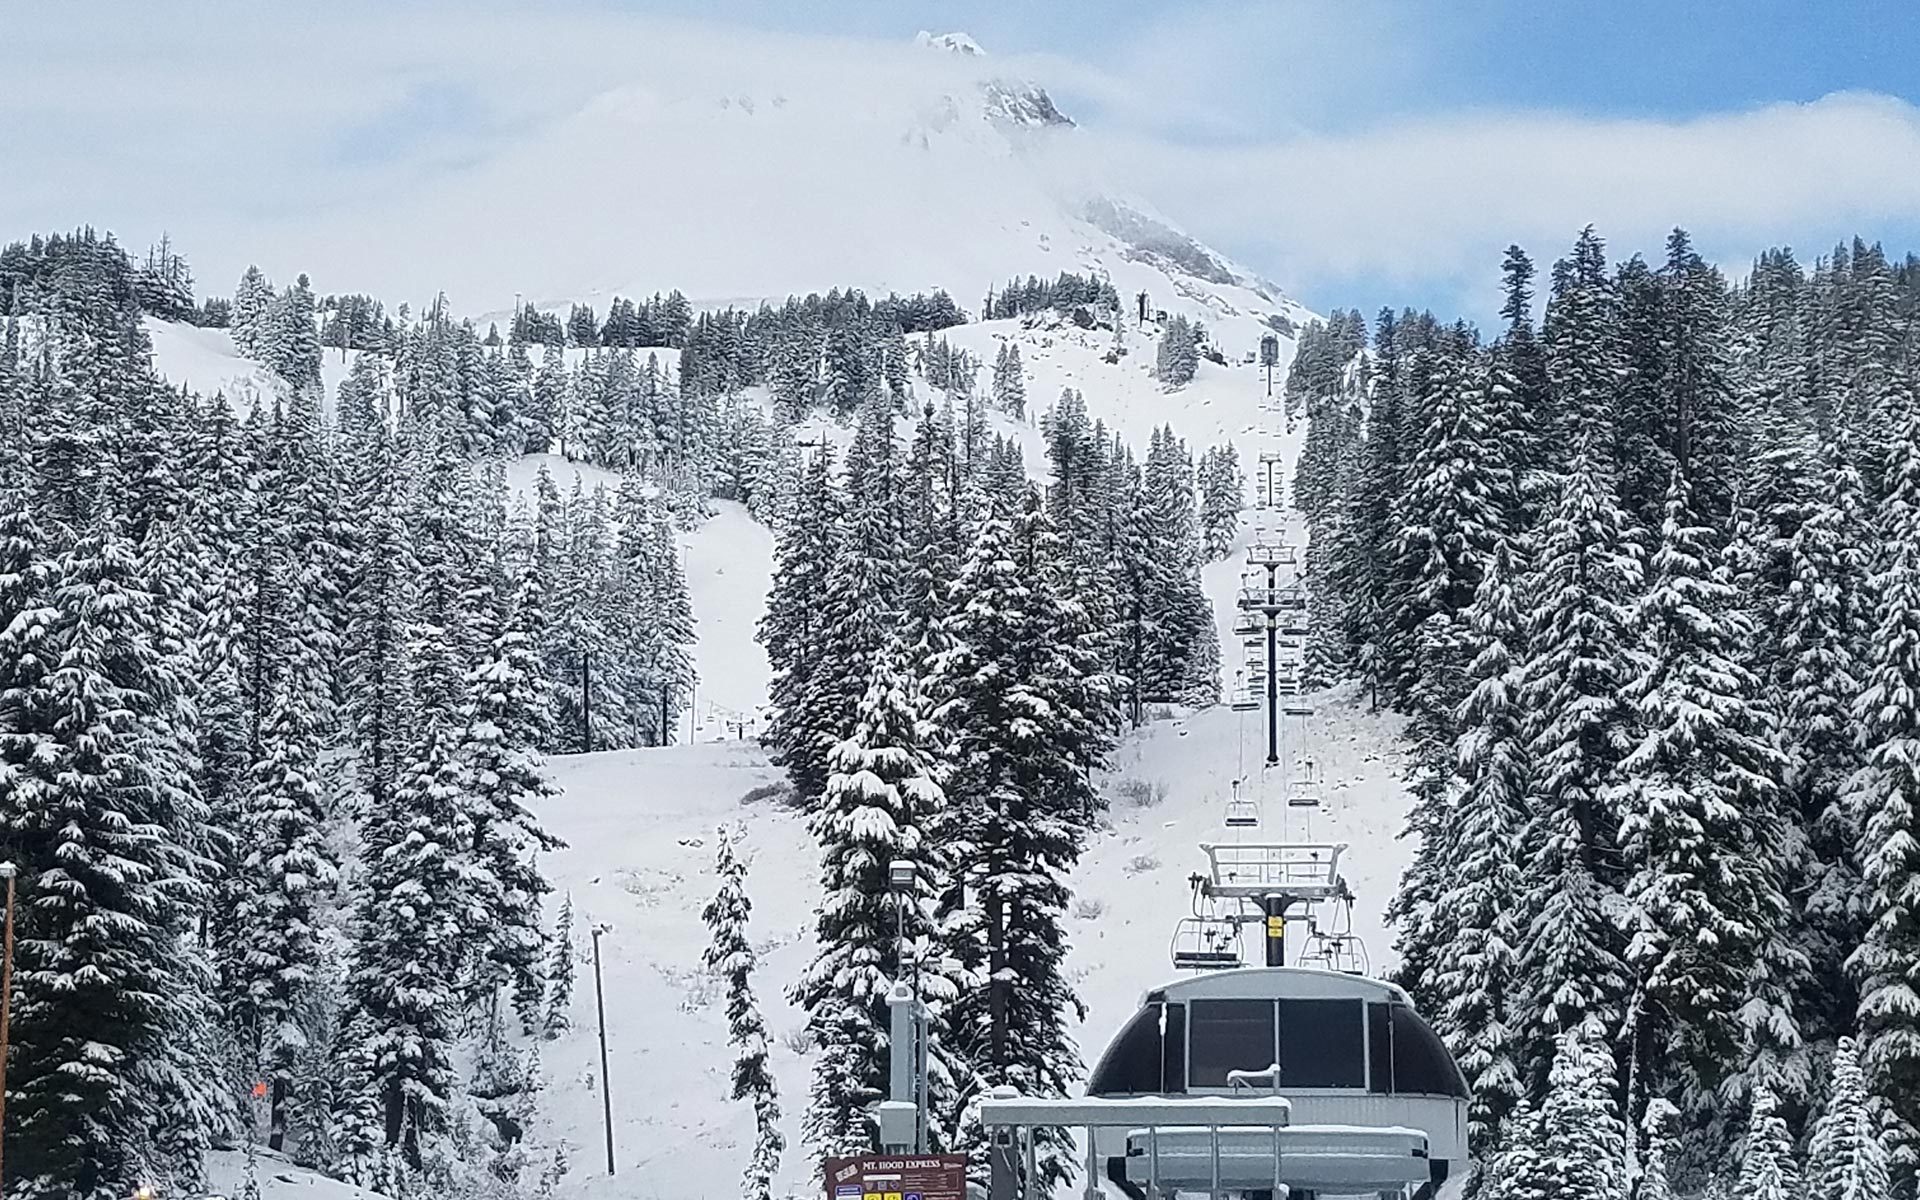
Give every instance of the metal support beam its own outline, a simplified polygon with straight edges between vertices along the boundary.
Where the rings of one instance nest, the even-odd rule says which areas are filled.
[[[1262,897],[1262,910],[1265,916],[1264,927],[1265,965],[1269,967],[1282,967],[1286,965],[1285,954],[1286,915],[1291,898],[1280,894],[1269,894]]]

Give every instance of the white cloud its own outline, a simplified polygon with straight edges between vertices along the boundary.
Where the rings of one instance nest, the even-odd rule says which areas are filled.
[[[749,278],[756,236],[801,241],[802,217],[858,241],[861,228],[836,225],[835,159],[870,151],[899,108],[865,98],[925,95],[928,72],[981,70],[898,44],[727,28],[600,9],[360,7],[350,2],[308,9],[35,7],[0,19],[22,35],[0,39],[0,236],[92,221],[138,244],[168,228],[194,258],[208,289],[221,288],[252,258],[278,277],[309,268],[320,282],[419,291],[440,280],[487,306],[551,280],[609,281],[609,245],[666,287],[672,270],[725,258],[719,278]],[[1799,240],[1810,253],[1845,231],[1920,227],[1920,111],[1900,99],[1855,93],[1673,121],[1546,112],[1457,112],[1414,118],[1383,113],[1437,74],[1447,45],[1407,39],[1380,3],[1186,6],[1101,48],[1096,61],[994,52],[985,69],[1026,74],[1086,103],[1064,172],[1116,180],[1173,219],[1319,306],[1350,302],[1341,288],[1361,278],[1484,307],[1502,246],[1520,240],[1545,264],[1589,221],[1619,247],[1656,248],[1670,225],[1690,226],[1704,249],[1737,261],[1769,243]],[[771,161],[725,161],[725,153],[763,153],[750,138],[705,147],[686,125],[641,118],[641,109],[781,91],[814,94],[850,117],[807,122],[815,146],[780,145]],[[933,180],[907,200],[931,195],[922,230],[966,194],[961,181]],[[789,261],[830,275],[831,238],[815,238]],[[700,221],[739,223],[725,244],[703,249]],[[607,106],[628,106],[625,139],[607,135]],[[651,210],[679,227],[636,231],[631,218]],[[1015,230],[979,252],[1019,245]],[[780,203],[799,216],[763,220]],[[638,201],[671,189],[672,205]]]
[[[1785,103],[1676,121],[1591,118],[1559,113],[1469,113],[1390,123],[1348,135],[1303,137],[1255,147],[1188,148],[1116,138],[1093,151],[1106,161],[1129,165],[1132,182],[1200,234],[1243,249],[1269,272],[1299,289],[1360,276],[1468,291],[1491,285],[1502,247],[1517,240],[1545,263],[1590,222],[1619,247],[1656,248],[1673,225],[1689,227],[1706,250],[1738,259],[1768,245],[1812,238],[1801,250],[1809,256],[1843,233],[1920,222],[1920,112],[1901,99],[1846,92],[1808,103]]]

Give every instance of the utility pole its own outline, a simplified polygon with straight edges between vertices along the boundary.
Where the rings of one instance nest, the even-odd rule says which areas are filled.
[[[612,1122],[609,1066],[604,1007],[600,946],[601,935],[611,930],[611,926],[597,921],[591,928],[599,1046],[602,1071],[601,1081],[607,1169],[610,1176],[616,1173]]]
[[[17,867],[12,861],[0,862],[0,876],[6,880],[6,902],[4,922],[4,958],[0,970],[0,1148],[4,1143],[5,1079],[9,1048],[11,982],[14,935],[13,937]],[[0,1194],[4,1189],[4,1175],[0,1173]]]
[[[582,722],[582,753],[592,753],[590,651],[582,651],[581,690]]]
[[[919,956],[914,957],[911,983],[907,978],[908,941],[905,916],[918,875],[917,863],[897,858],[888,864],[888,889],[894,898],[896,915],[896,977],[886,999],[890,1015],[889,1096],[878,1108],[880,1142],[891,1152],[925,1154],[928,1146],[928,1072],[929,1032],[926,1010],[918,994]]]

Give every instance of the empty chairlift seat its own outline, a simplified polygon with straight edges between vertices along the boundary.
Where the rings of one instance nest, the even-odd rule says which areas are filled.
[[[1315,809],[1320,808],[1323,790],[1317,770],[1312,762],[1306,762],[1299,777],[1289,779],[1286,789],[1286,802],[1288,807]]]
[[[1224,824],[1230,828],[1256,828],[1260,825],[1259,808],[1253,800],[1237,797],[1229,801],[1225,812]]]

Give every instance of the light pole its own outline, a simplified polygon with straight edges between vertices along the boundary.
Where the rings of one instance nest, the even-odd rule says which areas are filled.
[[[925,1153],[927,1145],[927,1120],[928,1028],[925,1010],[918,995],[919,957],[914,954],[912,980],[897,978],[888,998],[891,1031],[889,1101],[881,1105],[881,1141],[896,1150]],[[895,859],[888,864],[888,887],[896,901],[897,976],[905,976],[908,956],[905,915],[917,882],[918,868],[913,860]]]
[[[12,861],[0,862],[0,876],[6,880],[6,901],[4,921],[4,957],[0,961],[0,1149],[4,1143],[4,1121],[6,1090],[6,1069],[9,1053],[11,983],[14,934],[13,936],[17,867]],[[0,1193],[4,1188],[4,1176],[0,1173]]]
[[[607,1168],[610,1176],[615,1173],[614,1140],[611,1118],[610,1082],[601,967],[600,940],[603,934],[611,931],[612,926],[600,921],[591,926],[598,1034],[602,1072],[603,1115],[605,1135]]]

